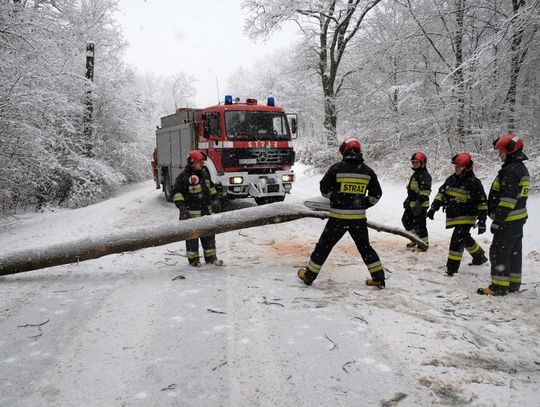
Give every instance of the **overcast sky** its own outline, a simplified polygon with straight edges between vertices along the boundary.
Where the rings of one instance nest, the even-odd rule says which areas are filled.
[[[130,46],[127,52],[127,62],[136,68],[139,73],[152,73],[163,76],[183,72],[196,78],[197,99],[197,108],[217,103],[217,93],[216,78],[218,79],[221,99],[228,76],[239,67],[251,68],[259,58],[274,51],[285,47],[294,41],[294,26],[275,34],[266,43],[253,41],[243,35],[245,13],[241,9],[241,0],[120,0],[120,12],[118,17]],[[250,95],[238,95],[244,98]]]

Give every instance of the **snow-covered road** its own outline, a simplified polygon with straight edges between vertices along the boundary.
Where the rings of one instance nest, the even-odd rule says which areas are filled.
[[[427,253],[413,253],[405,250],[406,239],[371,231],[373,244],[390,273],[385,291],[363,286],[367,272],[349,236],[334,249],[314,286],[306,287],[296,278],[296,269],[305,263],[323,227],[324,220],[305,219],[217,235],[218,256],[224,260],[225,267],[204,266],[200,269],[188,268],[183,242],[0,278],[0,406],[366,406],[461,405],[484,406],[532,406],[540,404],[539,296],[540,238],[534,236],[540,216],[539,198],[530,199],[531,221],[527,224],[524,245],[524,292],[502,298],[489,298],[475,295],[476,288],[489,283],[489,266],[471,267],[464,263],[456,277],[448,278],[443,272],[450,232],[443,230],[441,213],[429,224],[432,246]],[[137,185],[105,202],[82,209],[22,215],[0,234],[0,253],[38,246],[177,220],[177,210],[148,182]],[[367,214],[373,221],[398,226],[405,187],[383,183],[384,199]],[[318,196],[319,175],[297,165],[298,178],[288,202]],[[484,235],[478,241],[487,250],[491,236]]]

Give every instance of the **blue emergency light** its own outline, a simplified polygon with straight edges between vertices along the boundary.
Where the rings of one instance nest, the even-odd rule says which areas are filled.
[[[225,95],[225,105],[231,105],[233,101],[232,96],[233,95]]]
[[[268,97],[267,100],[267,105],[270,106],[275,106],[275,101],[274,97]]]

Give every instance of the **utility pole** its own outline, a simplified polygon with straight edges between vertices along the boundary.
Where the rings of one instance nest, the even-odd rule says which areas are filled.
[[[86,47],[86,79],[91,83],[87,83],[87,88],[85,98],[85,114],[83,119],[84,153],[87,157],[93,157],[92,147],[93,149],[93,133],[92,128],[93,110],[92,89],[92,85],[94,78],[94,48],[95,46],[93,42],[87,42]]]

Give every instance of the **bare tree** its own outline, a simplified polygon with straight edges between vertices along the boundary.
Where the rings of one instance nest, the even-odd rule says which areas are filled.
[[[172,81],[171,87],[172,95],[172,100],[173,100],[175,109],[179,107],[184,107],[193,105],[193,100],[196,95],[196,90],[194,84],[196,80],[192,77],[180,71],[169,80]]]
[[[539,23],[538,19],[540,2],[537,0],[527,2],[526,0],[511,0],[512,6],[512,13],[508,20],[508,27],[511,31],[510,58],[510,69],[508,90],[504,101],[507,115],[506,119],[507,123],[507,129],[510,131],[515,130],[516,125],[515,114],[517,86],[520,73],[534,38],[538,30]]]
[[[246,25],[246,30],[251,37],[255,38],[268,36],[275,30],[279,29],[281,24],[287,21],[294,21],[300,28],[306,42],[310,47],[314,64],[311,68],[315,69],[320,78],[324,97],[324,125],[328,145],[337,145],[336,129],[338,113],[336,107],[336,101],[343,86],[345,79],[355,72],[355,68],[341,73],[340,67],[349,45],[358,32],[366,16],[381,0],[366,1],[358,0],[289,1],[247,0],[243,2],[243,7],[251,13]]]
[[[423,3],[414,3],[409,0],[399,1],[410,13],[412,18],[416,22],[421,33],[425,38],[446,71],[447,76],[451,78],[453,85],[451,90],[456,108],[454,113],[455,133],[458,143],[461,148],[465,147],[467,129],[465,121],[466,111],[465,101],[466,85],[463,69],[463,38],[465,34],[465,15],[468,7],[467,0],[434,1],[431,8],[425,8]],[[442,85],[437,82],[437,86]]]

